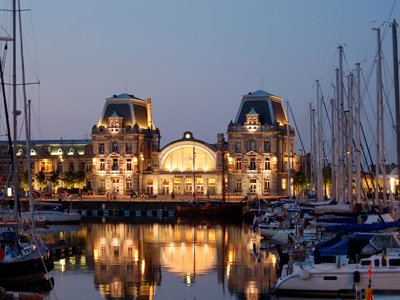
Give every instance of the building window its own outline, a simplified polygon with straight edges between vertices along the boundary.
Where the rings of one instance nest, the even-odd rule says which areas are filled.
[[[251,157],[250,159],[249,170],[256,170],[256,159],[255,157]]]
[[[92,171],[92,166],[90,162],[86,162],[86,171],[88,172]]]
[[[113,171],[117,171],[118,169],[118,159],[113,159],[112,169]]]
[[[236,189],[237,191],[241,191],[242,189],[242,182],[239,178],[236,182]]]
[[[264,152],[268,152],[267,153],[271,152],[271,145],[270,141],[264,141]]]
[[[236,142],[235,145],[235,153],[241,153],[241,143],[240,142]]]
[[[130,143],[126,143],[125,146],[125,152],[129,154],[132,153],[132,144]]]
[[[252,193],[256,193],[257,187],[257,182],[255,178],[250,178],[249,192]]]
[[[100,154],[104,154],[105,152],[105,148],[104,143],[101,143],[100,142],[98,151]]]
[[[163,179],[162,182],[162,194],[169,194],[169,180],[165,179]]]
[[[270,158],[268,157],[266,158],[265,159],[265,170],[271,170],[270,163]]]
[[[242,163],[241,159],[237,159],[235,164],[235,168],[237,171],[241,171],[242,169]]]
[[[286,178],[282,178],[282,183],[281,181],[282,185],[281,183],[282,190],[286,190],[287,188],[287,182]]]
[[[112,152],[118,152],[118,143],[114,142],[113,144],[112,142]]]
[[[63,170],[62,166],[62,162],[60,160],[57,164],[57,170],[58,172],[62,172]]]
[[[100,159],[100,171],[104,171],[105,169],[105,160],[104,159]]]
[[[132,171],[132,164],[131,159],[127,159],[127,164],[126,168],[128,171]]]
[[[105,189],[105,180],[101,180],[100,183],[100,189]]]
[[[249,151],[256,151],[256,141],[254,140],[250,140],[249,143]]]
[[[74,172],[75,170],[74,166],[74,162],[69,162],[69,170],[70,172]]]
[[[264,182],[264,191],[269,191],[270,189],[270,183],[269,179],[266,179]]]
[[[132,181],[129,179],[127,179],[126,184],[126,188],[127,190],[131,190],[132,188]]]

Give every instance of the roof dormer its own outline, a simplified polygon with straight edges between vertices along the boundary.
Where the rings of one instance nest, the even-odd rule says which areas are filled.
[[[261,125],[259,115],[255,110],[253,107],[252,107],[250,111],[246,114],[246,120],[244,124],[247,130],[251,132],[257,131]]]
[[[123,121],[123,117],[119,116],[115,110],[112,115],[109,117],[108,118],[108,129],[109,129],[111,133],[117,133],[121,131]]]

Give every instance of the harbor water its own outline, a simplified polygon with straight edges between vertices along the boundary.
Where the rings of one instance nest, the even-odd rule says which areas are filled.
[[[277,258],[268,248],[266,243],[253,235],[249,225],[215,224],[204,222],[195,224],[185,223],[149,223],[137,224],[100,222],[83,224],[79,226],[56,227],[43,230],[43,238],[50,244],[62,242],[80,245],[81,253],[56,261],[54,269],[50,273],[54,280],[54,288],[46,295],[46,299],[269,299],[270,285],[276,278],[276,268]]]
[[[266,241],[253,234],[249,224],[217,224],[207,221],[194,223],[163,220],[139,223],[119,222],[115,219],[107,220],[103,218],[78,225],[57,226],[40,229],[41,237],[50,245],[75,245],[77,250],[73,252],[58,253],[54,268],[50,273],[52,287],[41,290],[46,299],[58,300],[67,299],[183,299],[187,300],[212,299],[282,299],[293,300],[305,298],[274,297],[271,293],[271,287],[276,281],[279,260],[275,250]],[[374,295],[376,299],[399,299],[398,296],[386,296]]]

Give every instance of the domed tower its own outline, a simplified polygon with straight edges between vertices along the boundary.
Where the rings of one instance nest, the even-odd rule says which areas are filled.
[[[228,126],[229,176],[229,189],[237,194],[250,195],[278,195],[282,196],[287,195],[287,181],[288,143],[290,148],[290,161],[293,161],[294,134],[294,129],[290,128],[288,135],[288,124],[282,98],[272,95],[262,90],[260,90],[243,95],[235,121],[231,121]]]
[[[146,190],[146,184],[143,179],[145,173],[151,173],[158,165],[153,157],[155,153],[159,153],[160,143],[160,134],[159,129],[155,127],[152,119],[151,102],[150,98],[144,100],[129,94],[120,94],[106,99],[102,114],[97,125],[93,126],[91,135],[92,139],[93,155],[93,175],[92,179],[93,189],[96,194],[107,194],[111,196],[121,194],[130,194],[135,193],[139,194],[150,192]]]

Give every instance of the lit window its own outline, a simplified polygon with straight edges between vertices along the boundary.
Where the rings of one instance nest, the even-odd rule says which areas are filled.
[[[237,159],[235,165],[235,169],[239,171],[243,170],[242,169],[242,163],[241,159]]]
[[[113,159],[112,170],[114,171],[118,170],[118,159]]]
[[[271,169],[270,164],[270,159],[268,156],[265,160],[265,170],[270,170]]]

